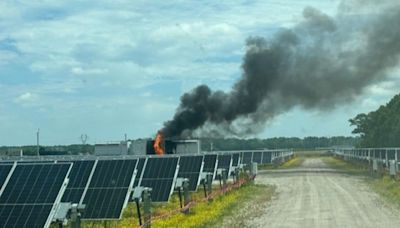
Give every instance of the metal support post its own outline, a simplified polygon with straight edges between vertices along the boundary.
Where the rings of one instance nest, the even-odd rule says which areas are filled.
[[[143,193],[143,199],[144,207],[143,205],[144,213],[144,227],[149,228],[151,227],[151,193],[152,189],[150,188],[144,188]]]
[[[226,188],[227,180],[227,170],[223,169],[221,174],[222,178],[223,186],[224,190]]]
[[[213,178],[213,174],[210,173],[206,175],[206,181],[207,187],[208,197],[212,192],[212,186]]]
[[[71,222],[71,227],[74,228],[80,228],[81,226],[81,219],[82,213],[83,213],[85,209],[85,205],[72,204],[71,207],[71,212],[70,216]]]
[[[240,169],[239,168],[235,168],[235,172],[234,170],[235,174],[234,173],[235,176],[235,182],[238,183],[240,179]]]
[[[141,226],[143,225],[142,220],[141,212],[140,209],[140,205],[139,198],[135,198],[136,208],[138,216],[139,224]]]
[[[184,203],[185,207],[190,203],[191,199],[189,188],[189,184],[190,184],[188,179],[185,179],[184,183],[183,181],[183,189],[184,199]],[[182,212],[186,213],[189,213],[189,208],[187,208],[187,209]]]

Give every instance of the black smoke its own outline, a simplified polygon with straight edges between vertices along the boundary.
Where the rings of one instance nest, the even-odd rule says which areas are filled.
[[[374,9],[369,11],[351,11],[348,7],[346,12],[335,17],[331,17],[313,8],[306,8],[303,12],[303,20],[291,29],[283,29],[269,39],[261,37],[249,37],[246,43],[247,50],[242,63],[243,73],[241,79],[235,83],[231,92],[213,91],[206,85],[201,85],[181,97],[181,102],[172,120],[166,122],[163,131],[166,137],[180,137],[190,135],[197,131],[204,135],[211,132],[218,134],[243,135],[255,133],[263,128],[266,121],[297,106],[306,109],[328,110],[338,105],[350,102],[364,91],[367,86],[386,79],[387,72],[399,64],[400,42],[400,3],[393,3],[386,7],[377,7],[367,4],[367,9]],[[361,5],[355,4],[362,9]]]

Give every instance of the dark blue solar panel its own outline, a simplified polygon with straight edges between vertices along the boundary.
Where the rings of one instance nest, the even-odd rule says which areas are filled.
[[[123,207],[128,200],[130,193],[129,189],[133,183],[132,180],[136,166],[138,160],[99,160],[97,164],[88,188],[84,197],[83,202],[86,206],[83,216],[84,219],[119,219],[121,216]]]
[[[396,155],[395,155],[396,153],[395,149],[390,149],[388,150],[387,151],[388,159],[390,160],[394,160]]]
[[[217,155],[215,154],[207,154],[205,155],[204,156],[204,163],[203,172],[215,173],[215,169],[217,164]]]
[[[152,188],[151,198],[153,202],[164,202],[168,201],[173,189],[175,178],[177,174],[177,166],[179,161],[179,157],[149,157],[145,166],[143,176],[139,184],[140,186]]]
[[[10,227],[26,227],[41,228],[49,225],[50,220],[49,217],[51,210],[56,202],[61,193],[60,191],[69,172],[71,164],[19,164],[14,170],[0,198],[0,221],[1,227],[7,228]]]
[[[0,189],[1,189],[3,185],[6,180],[9,173],[12,168],[13,164],[0,164]]]
[[[71,161],[73,162],[73,166],[70,173],[69,178],[69,182],[63,196],[61,201],[63,202],[80,203],[85,188],[86,188],[88,181],[90,175],[94,165],[95,161],[93,160],[89,160],[85,161]]]
[[[243,152],[243,157],[242,164],[246,164],[248,165],[252,162],[252,158],[253,154],[252,152]]]
[[[237,167],[239,165],[239,161],[240,155],[239,153],[235,153],[233,154],[232,155],[232,165],[233,167]]]
[[[219,155],[218,156],[218,169],[222,169],[221,168],[226,170],[226,177],[227,179],[231,171],[232,159],[232,155],[230,154],[221,154]]]
[[[257,162],[255,163],[261,164],[262,162],[262,152],[253,152],[253,155],[252,162]]]
[[[272,163],[272,152],[266,151],[264,153],[263,151],[262,160],[262,164],[268,164]]]
[[[180,159],[179,164],[179,168],[178,177],[183,178],[188,178],[189,180],[189,190],[192,191],[196,191],[200,180],[200,176],[203,162],[203,156],[181,156]]]

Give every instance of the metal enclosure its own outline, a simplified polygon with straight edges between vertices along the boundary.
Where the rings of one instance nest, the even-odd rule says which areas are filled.
[[[96,144],[95,147],[95,155],[100,156],[104,156],[123,155],[127,155],[128,153],[128,143],[124,141],[123,141],[119,143],[107,144]]]

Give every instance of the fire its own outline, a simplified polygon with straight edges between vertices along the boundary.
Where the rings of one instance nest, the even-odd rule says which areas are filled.
[[[165,153],[164,150],[162,146],[163,138],[163,134],[161,130],[159,131],[158,132],[156,136],[155,141],[153,146],[156,153],[157,154],[159,155],[163,155]]]

